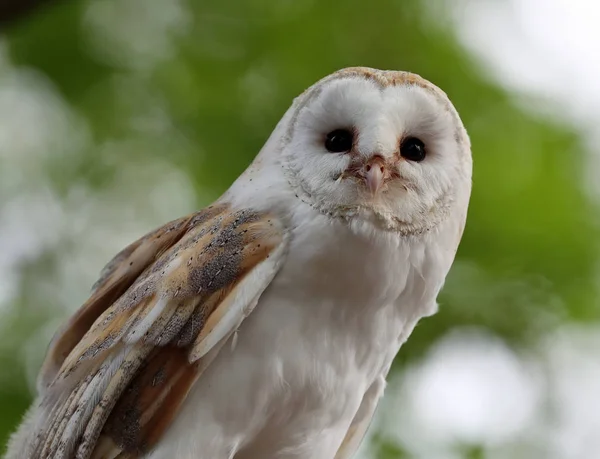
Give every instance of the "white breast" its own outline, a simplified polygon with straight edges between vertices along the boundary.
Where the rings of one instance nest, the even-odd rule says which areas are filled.
[[[254,312],[244,321],[232,343],[228,343],[193,388],[184,408],[151,458],[245,459],[266,458],[328,459],[334,456],[367,388],[387,366],[420,317],[431,312],[441,280],[431,279],[421,270],[426,269],[428,257],[423,246],[410,246],[395,234],[374,232],[331,220],[306,206],[301,206],[294,218],[290,249],[283,268],[261,298]]]

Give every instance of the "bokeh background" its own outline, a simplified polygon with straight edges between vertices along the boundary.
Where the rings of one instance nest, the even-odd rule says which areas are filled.
[[[600,2],[580,0],[353,0],[330,2],[311,0],[231,0],[204,2],[189,0],[0,0],[0,451],[32,398],[33,383],[47,344],[57,326],[83,302],[101,267],[117,250],[155,226],[204,206],[223,192],[252,159],[294,97],[322,76],[344,66],[359,65],[415,71],[442,87],[454,101],[472,137],[475,167],[473,195],[468,224],[458,256],[440,300],[440,313],[421,322],[395,362],[387,393],[361,452],[362,459],[591,459],[600,457],[600,259],[598,209],[600,186],[600,59]]]

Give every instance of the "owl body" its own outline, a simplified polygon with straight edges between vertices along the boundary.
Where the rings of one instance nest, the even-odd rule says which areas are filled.
[[[442,90],[412,73],[353,68],[338,71],[312,86],[294,101],[255,160],[214,205],[152,231],[120,252],[103,271],[88,300],[52,340],[38,382],[38,397],[9,445],[7,459],[349,459],[354,455],[373,417],[393,359],[419,319],[437,311],[436,298],[453,261],[464,229],[471,187],[472,164],[469,139],[456,111]]]
[[[444,272],[431,269],[439,265],[438,252],[427,242],[408,244],[394,233],[370,232],[364,228],[351,229],[345,222],[334,222],[300,201],[290,226],[294,228],[291,237],[287,262],[261,297],[254,311],[220,352],[190,393],[187,405],[150,459],[176,458],[187,459],[230,458],[243,459],[266,458],[298,459],[334,458],[368,389],[374,387],[378,398],[383,392],[383,381],[393,358],[419,318],[435,311],[435,294],[443,282]]]

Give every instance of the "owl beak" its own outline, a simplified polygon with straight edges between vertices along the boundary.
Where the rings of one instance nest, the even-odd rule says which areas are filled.
[[[386,169],[387,167],[385,161],[380,156],[375,156],[368,160],[363,166],[361,175],[364,177],[365,183],[372,195],[376,195],[380,190],[384,183],[386,176]]]

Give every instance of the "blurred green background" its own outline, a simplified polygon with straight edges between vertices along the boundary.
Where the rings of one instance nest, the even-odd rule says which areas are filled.
[[[58,324],[83,302],[100,268],[121,247],[157,225],[206,205],[224,191],[254,157],[293,98],[318,79],[341,67],[358,65],[415,71],[443,88],[454,102],[473,140],[474,187],[466,233],[440,301],[440,313],[421,322],[396,360],[387,395],[360,455],[364,458],[492,458],[563,459],[600,457],[600,411],[599,386],[598,231],[596,202],[586,185],[589,152],[583,134],[555,116],[527,110],[528,98],[500,86],[456,36],[461,24],[449,19],[454,2],[410,0],[323,2],[312,0],[196,2],[191,0],[75,0],[41,2],[17,17],[0,7],[0,12],[0,118],[0,449],[30,402],[36,374],[47,343]]]

